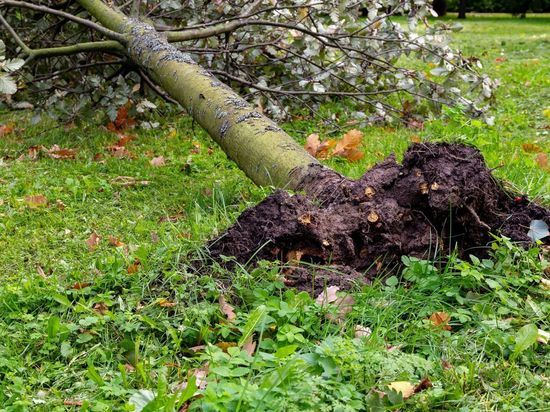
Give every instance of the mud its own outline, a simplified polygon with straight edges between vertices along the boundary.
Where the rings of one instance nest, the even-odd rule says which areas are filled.
[[[399,261],[402,255],[425,258],[457,250],[460,256],[485,255],[494,234],[507,237],[526,246],[532,242],[527,234],[531,220],[540,219],[550,225],[550,211],[507,191],[486,166],[483,157],[477,149],[463,144],[413,144],[405,154],[403,163],[398,165],[393,155],[376,165],[355,182],[334,175],[324,178],[320,172],[318,190],[307,190],[309,195],[292,195],[283,191],[277,191],[256,206],[245,211],[231,228],[208,245],[212,257],[233,256],[241,263],[252,263],[260,259],[277,260],[297,266],[286,270],[285,279],[289,286],[317,290],[325,283],[333,285],[341,283],[343,288],[354,282],[364,282],[374,275],[379,275],[381,268]],[[338,270],[316,269],[317,276],[312,278],[312,266],[330,265]],[[309,188],[315,187],[315,181],[309,181]]]

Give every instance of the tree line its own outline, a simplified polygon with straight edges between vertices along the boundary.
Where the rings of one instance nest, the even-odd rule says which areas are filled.
[[[550,0],[433,0],[433,7],[440,17],[449,12],[458,12],[458,18],[466,18],[467,12],[477,12],[510,13],[524,18],[528,12],[537,13],[546,13],[550,12]]]

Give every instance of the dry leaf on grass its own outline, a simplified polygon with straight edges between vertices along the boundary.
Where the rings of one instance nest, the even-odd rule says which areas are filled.
[[[354,334],[355,338],[359,338],[371,336],[372,332],[371,328],[360,325],[356,325],[355,328]]]
[[[108,309],[107,305],[103,302],[99,302],[94,305],[93,310],[97,313],[101,315],[105,315],[108,311]]]
[[[15,124],[14,122],[10,122],[5,124],[0,125],[0,138],[11,133],[15,130]]]
[[[542,151],[541,147],[536,144],[532,143],[526,143],[522,144],[522,149],[527,153],[538,153],[542,152]]]
[[[161,167],[166,165],[166,162],[164,157],[162,156],[157,156],[159,157],[155,157],[152,159],[150,161],[151,166],[156,167]]]
[[[401,394],[404,400],[412,396],[415,392],[415,390],[416,386],[410,382],[406,381],[397,381],[391,383],[387,385],[389,389],[390,389]]]
[[[24,201],[28,207],[32,209],[36,209],[41,207],[45,207],[48,205],[48,201],[46,197],[43,195],[32,195],[28,196],[25,196]]]
[[[111,235],[109,235],[108,238],[108,242],[110,246],[119,247],[126,245],[122,242],[117,238]]]
[[[114,185],[118,185],[124,187],[128,187],[140,185],[141,186],[145,186],[149,185],[150,182],[146,180],[137,180],[136,178],[129,176],[118,176],[115,178],[111,179],[110,183]]]
[[[344,320],[346,315],[351,312],[355,303],[354,298],[350,295],[345,295],[347,296],[339,297],[332,305],[336,306],[337,310],[335,314],[328,313],[326,318],[334,322],[340,322]]]
[[[316,297],[316,303],[322,306],[326,306],[330,303],[335,302],[338,298],[336,294],[340,289],[338,286],[329,286],[321,293]]]
[[[137,272],[138,272],[141,262],[137,259],[136,258],[132,264],[128,266],[127,271],[128,274],[133,274]]]
[[[176,306],[176,303],[174,302],[172,302],[164,298],[162,298],[157,301],[157,302],[159,306],[164,307],[172,307]]]
[[[207,383],[207,377],[209,369],[209,363],[205,363],[201,368],[191,369],[188,373],[188,377],[195,376],[196,380],[196,385],[197,389],[202,390],[206,389]],[[187,380],[178,385],[176,389],[184,391],[187,386]]]
[[[53,159],[63,160],[70,159],[75,159],[76,157],[76,150],[74,149],[61,148],[57,145],[55,145],[48,149],[46,153],[49,157]]]
[[[450,330],[452,329],[450,325],[448,324],[451,318],[449,314],[445,312],[434,312],[430,317],[429,319],[433,326],[446,330]]]
[[[88,239],[87,239],[86,243],[90,251],[94,251],[98,246],[100,242],[101,238],[96,232],[92,232],[92,233]]]
[[[222,313],[226,315],[228,321],[231,322],[235,320],[236,319],[236,315],[232,306],[226,302],[225,298],[221,295],[220,294],[219,301],[220,309]]]
[[[115,120],[107,125],[107,129],[114,132],[121,131],[133,127],[136,123],[135,119],[131,118],[129,115],[129,110],[133,104],[129,102],[127,104],[121,107],[117,111],[117,115]]]
[[[538,153],[535,158],[535,160],[538,166],[542,169],[548,169],[549,167],[548,155],[545,153]]]
[[[361,159],[364,155],[363,151],[358,150],[358,146],[360,146],[362,140],[363,134],[362,132],[356,129],[352,129],[345,134],[342,139],[336,145],[333,151],[332,155],[346,158],[352,162]]]
[[[248,340],[244,343],[242,348],[247,354],[251,356],[254,354],[256,347],[257,343],[253,340],[253,336],[250,336]]]

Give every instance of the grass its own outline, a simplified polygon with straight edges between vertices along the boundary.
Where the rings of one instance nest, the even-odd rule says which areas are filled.
[[[537,250],[523,251],[503,239],[494,244],[492,259],[464,262],[452,257],[449,264],[404,259],[404,270],[350,293],[355,303],[345,317],[336,305],[320,306],[311,296],[284,288],[277,268],[267,262],[256,268],[237,268],[232,274],[212,265],[204,277],[192,265],[205,241],[231,224],[242,210],[263,198],[270,190],[256,188],[188,118],[161,118],[160,131],[139,130],[127,147],[133,158],[111,157],[107,149],[117,138],[92,121],[69,128],[47,123],[21,125],[16,132],[0,138],[0,344],[0,411],[134,410],[136,404],[156,393],[156,401],[147,410],[172,410],[200,385],[202,396],[194,396],[189,410],[235,411],[292,410],[545,410],[550,401],[548,346],[537,342],[538,329],[549,331],[549,292],[541,281],[548,266]],[[331,159],[328,164],[354,178],[390,152],[403,153],[414,134],[426,141],[445,139],[478,145],[496,174],[527,195],[550,204],[549,175],[537,162],[537,151],[549,154],[548,120],[543,114],[548,101],[548,18],[470,17],[454,42],[468,53],[482,56],[487,73],[502,80],[493,128],[448,109],[441,117],[427,122],[423,131],[375,126],[365,130],[364,149],[367,154],[359,164]],[[49,149],[53,144],[77,149],[76,160],[55,160],[43,154],[33,161],[29,157],[29,147],[41,145]],[[334,131],[315,121],[298,119],[284,127],[299,139],[314,131],[327,136]],[[386,386],[397,381],[416,383],[427,377],[433,386],[406,399]],[[230,323],[218,304],[222,294],[231,305],[237,317]],[[428,318],[439,311],[451,317],[437,328]],[[124,187],[117,183],[121,175],[149,183]],[[259,345],[254,352],[242,350],[248,335]],[[44,195],[49,205],[34,205],[27,196]],[[149,161],[155,156],[164,156],[167,165],[154,168]],[[357,326],[372,329],[370,336],[354,337]],[[197,377],[208,363],[207,386]],[[93,233],[101,237],[96,248],[87,244]],[[345,119],[337,105],[325,109]],[[4,122],[14,118],[12,113],[3,113]]]

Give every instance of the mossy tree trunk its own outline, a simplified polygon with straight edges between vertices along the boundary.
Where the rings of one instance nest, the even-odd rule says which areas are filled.
[[[181,52],[171,44],[149,24],[129,18],[98,0],[77,0],[85,9],[106,28],[122,35],[126,38],[125,52],[133,61],[144,69],[161,87],[184,107],[188,112],[209,134],[221,147],[229,157],[258,185],[271,185],[282,188],[309,190],[308,182],[316,181],[318,175],[337,176],[323,167],[275,123],[257,111],[231,89],[193,61],[189,55]]]

